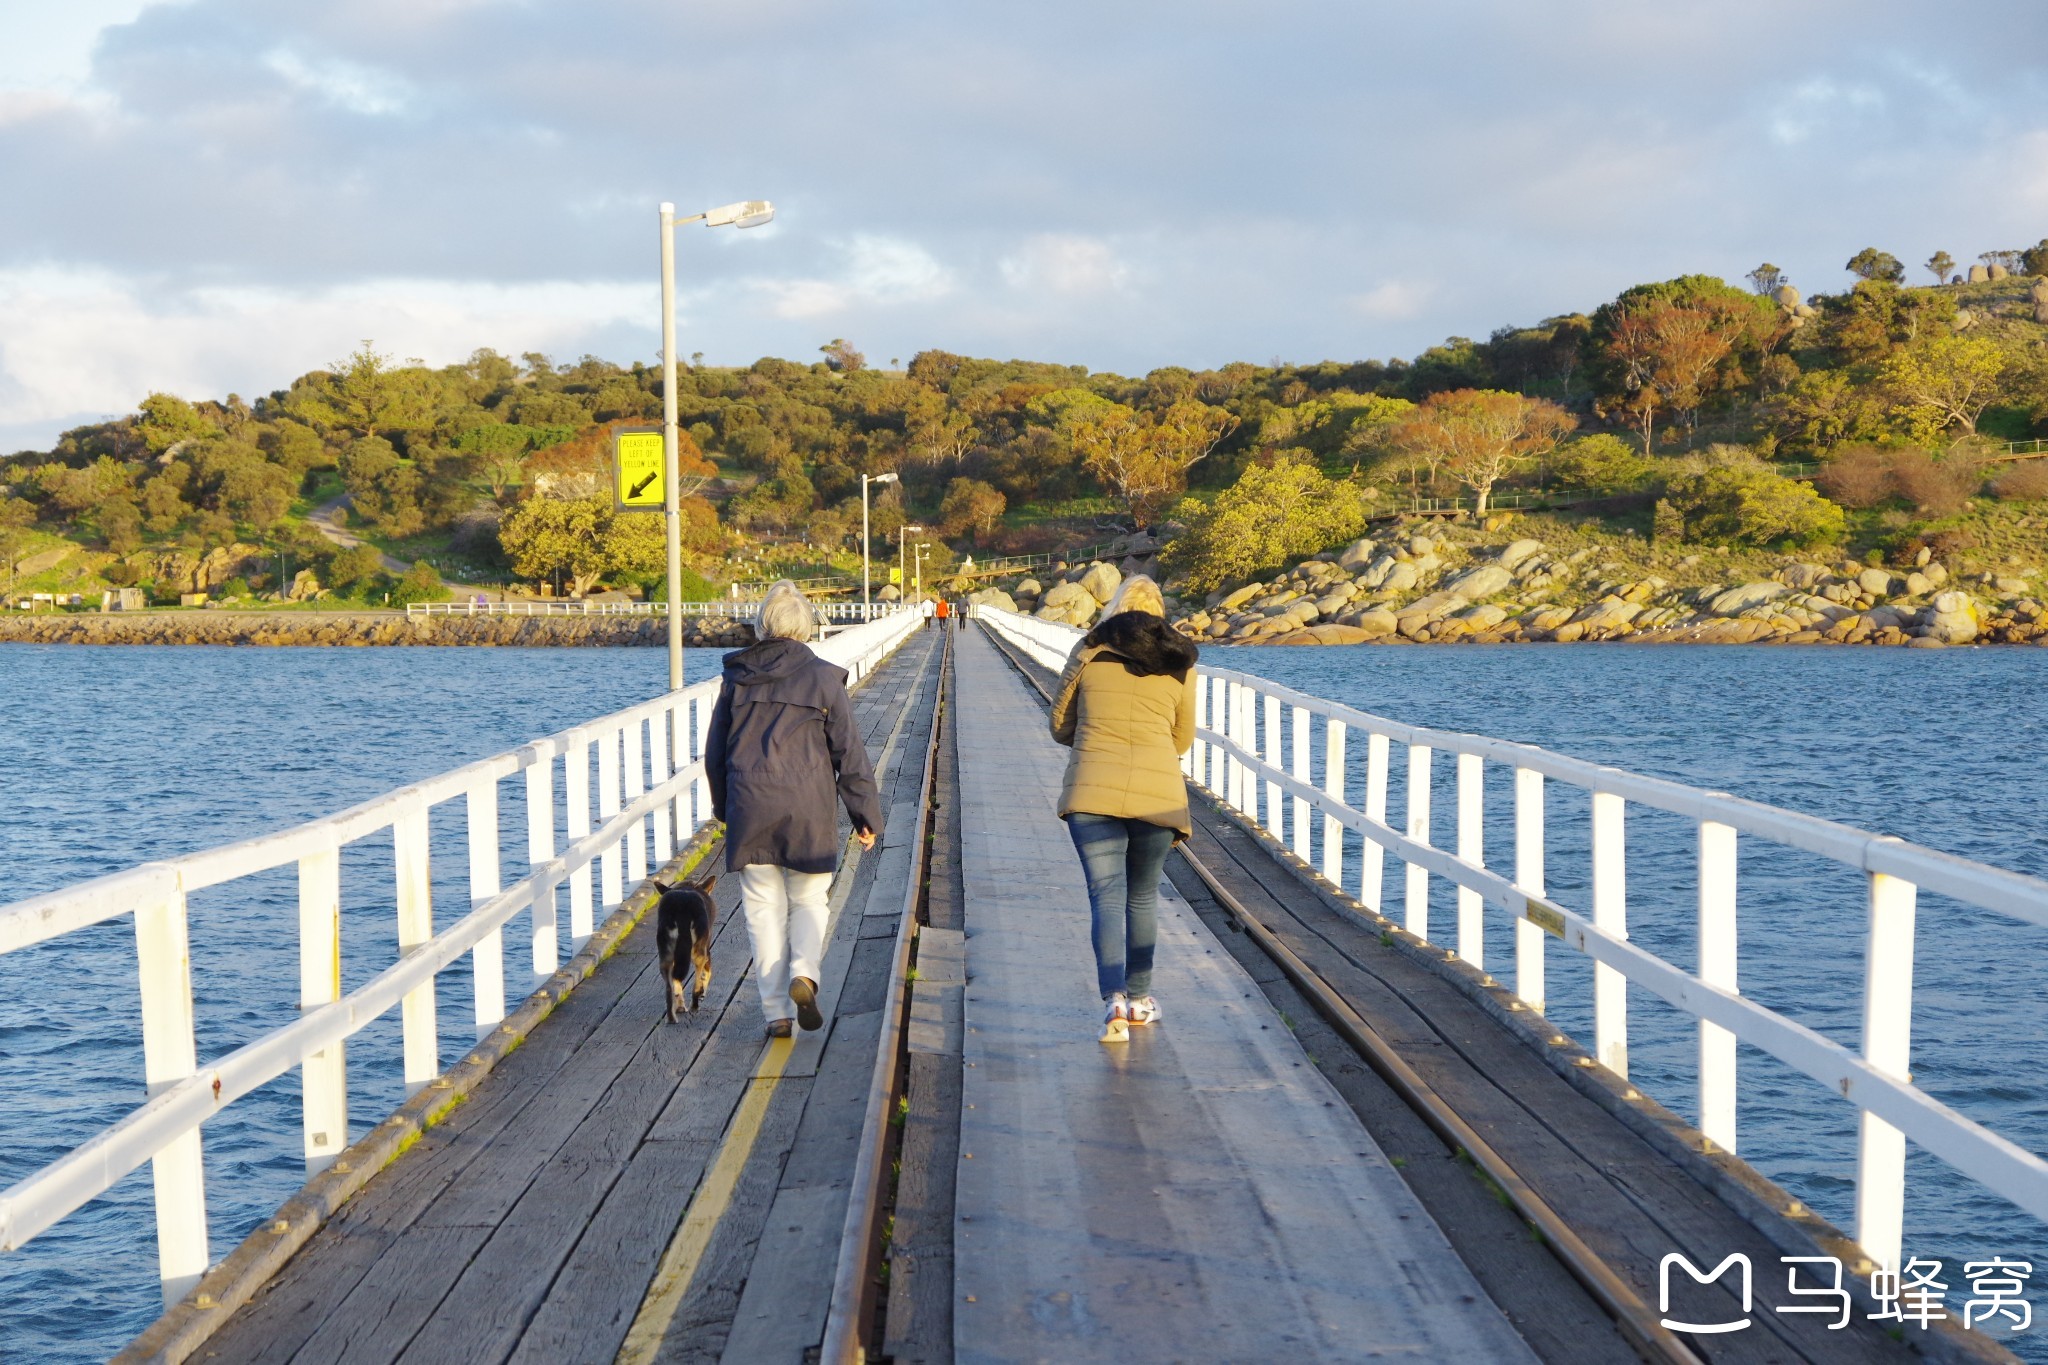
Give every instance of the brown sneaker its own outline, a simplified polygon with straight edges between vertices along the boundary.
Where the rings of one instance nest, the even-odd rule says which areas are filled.
[[[809,978],[793,977],[789,987],[789,998],[797,1008],[797,1021],[805,1031],[815,1031],[822,1028],[823,1021],[822,1014],[816,1003],[817,991],[816,983]]]
[[[766,1034],[770,1039],[781,1038],[789,1038],[792,1034],[792,1021],[786,1018],[771,1021],[767,1024]]]

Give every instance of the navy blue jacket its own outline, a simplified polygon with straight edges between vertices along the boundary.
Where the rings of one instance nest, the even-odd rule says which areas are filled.
[[[726,865],[730,869],[761,863],[812,874],[836,869],[841,844],[834,805],[842,802],[856,830],[864,826],[881,835],[884,821],[872,768],[853,719],[844,670],[819,658],[801,642],[773,638],[725,656],[723,685],[713,711],[706,740],[705,765],[715,816],[725,822]]]

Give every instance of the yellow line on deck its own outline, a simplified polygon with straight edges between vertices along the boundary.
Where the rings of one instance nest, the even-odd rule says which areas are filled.
[[[678,1229],[664,1253],[633,1322],[616,1357],[615,1365],[652,1365],[688,1291],[712,1237],[729,1204],[757,1140],[768,1109],[794,1045],[793,1038],[771,1039],[755,1078],[751,1079],[713,1160],[688,1205]]]

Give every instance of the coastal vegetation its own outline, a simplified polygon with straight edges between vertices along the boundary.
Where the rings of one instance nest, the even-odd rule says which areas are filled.
[[[1927,262],[1938,283],[1913,285],[1896,256],[1871,247],[1848,260],[1849,287],[1806,299],[1767,263],[1737,285],[1703,274],[1634,286],[1593,309],[1437,345],[1410,359],[1160,369],[1135,378],[1053,363],[978,359],[931,350],[882,369],[836,337],[815,364],[768,358],[743,368],[688,366],[679,378],[685,543],[692,595],[761,576],[845,573],[858,565],[861,475],[900,473],[869,507],[879,567],[908,536],[928,545],[927,577],[968,555],[1052,551],[1142,526],[1169,544],[1161,564],[1195,597],[1273,573],[1400,517],[1456,513],[1479,523],[1500,506],[1676,552],[1799,552],[1822,562],[1911,559],[1924,549],[1959,573],[1994,568],[1971,520],[1999,508],[2008,560],[2048,560],[2048,461],[2031,458],[2048,432],[2048,242],[2026,251],[1988,253],[1965,275],[1945,252]],[[449,367],[392,358],[370,344],[255,400],[147,394],[130,415],[69,430],[49,449],[0,458],[0,583],[9,597],[133,587],[160,604],[202,594],[356,606],[420,600],[475,582],[554,595],[658,592],[664,570],[658,517],[612,511],[606,464],[615,429],[657,423],[663,398],[658,368],[483,351]]]

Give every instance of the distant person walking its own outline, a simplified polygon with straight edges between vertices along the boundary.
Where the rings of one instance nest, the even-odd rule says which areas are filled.
[[[929,629],[935,617],[936,609],[934,601],[927,596],[920,602],[919,609],[924,619],[923,628]]]
[[[951,608],[947,599],[940,597],[935,604],[935,616],[941,630],[945,630],[950,627]]]
[[[715,816],[725,823],[726,866],[738,875],[763,1009],[770,1037],[790,1037],[792,1015],[806,1031],[823,1027],[817,999],[830,885],[840,849],[834,802],[843,804],[864,849],[872,849],[883,828],[883,815],[871,765],[853,719],[844,670],[815,656],[806,643],[816,632],[817,611],[792,582],[772,584],[757,610],[757,644],[725,656],[723,680],[705,740],[705,769]]]
[[[1088,888],[1099,990],[1105,1007],[1103,1043],[1126,1042],[1129,1027],[1156,1023],[1162,1012],[1151,991],[1157,928],[1158,885],[1168,851],[1192,831],[1180,758],[1193,744],[1196,646],[1165,623],[1162,592],[1150,577],[1135,575],[1124,580],[1100,621],[1079,643],[1060,677],[1050,718],[1054,739],[1072,748],[1058,808],[1080,857]]]

